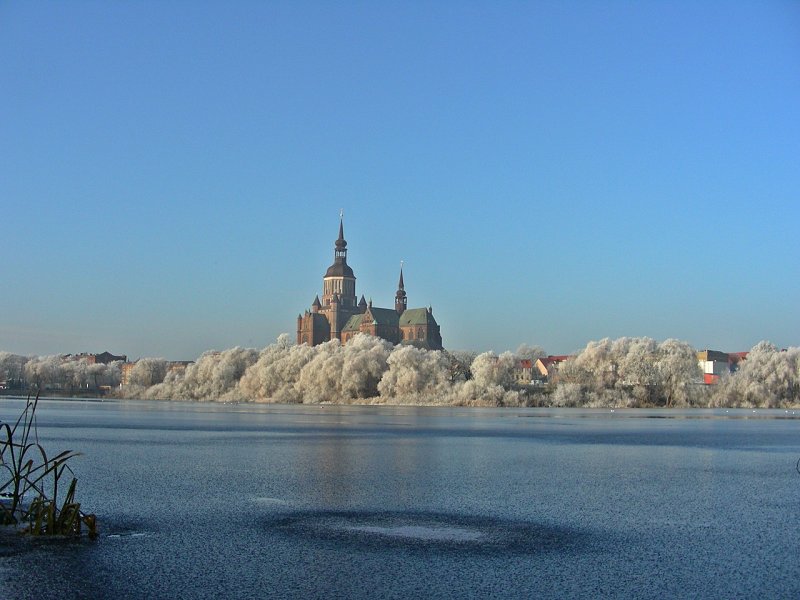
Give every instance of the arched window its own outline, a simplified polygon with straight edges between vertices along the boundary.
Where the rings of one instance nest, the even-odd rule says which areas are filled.
[[[417,338],[421,340],[422,338],[423,340],[423,330],[422,328],[418,328],[417,333]]]

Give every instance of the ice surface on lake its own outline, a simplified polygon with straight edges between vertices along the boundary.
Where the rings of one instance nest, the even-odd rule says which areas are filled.
[[[367,533],[385,536],[430,541],[477,541],[483,536],[480,532],[463,528],[447,527],[437,527],[414,525],[390,526],[352,526],[344,528],[351,531]]]
[[[74,465],[81,508],[98,515],[100,539],[50,543],[14,535],[0,539],[0,598],[171,598],[175,597],[374,598],[800,598],[797,552],[800,542],[800,476],[795,469],[800,455],[800,420],[782,410],[614,410],[427,408],[423,407],[223,405],[195,403],[43,401],[37,412],[39,441],[51,452],[70,448],[82,453]],[[16,419],[25,401],[0,401],[0,419]]]

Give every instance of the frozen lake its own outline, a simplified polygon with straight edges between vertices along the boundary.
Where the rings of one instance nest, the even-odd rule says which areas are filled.
[[[726,411],[487,409],[392,407],[227,405],[199,403],[42,401],[38,410],[39,440],[52,452],[71,448],[84,454],[73,462],[83,509],[97,514],[102,534],[97,541],[45,542],[0,538],[0,598],[221,598],[225,597],[368,598],[461,597],[800,598],[800,477],[794,467],[800,455],[800,416],[782,411]],[[1,399],[0,418],[15,420],[24,402]]]

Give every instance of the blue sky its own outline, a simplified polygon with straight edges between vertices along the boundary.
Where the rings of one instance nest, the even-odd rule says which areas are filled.
[[[699,348],[744,351],[763,338],[785,347],[800,344],[800,231],[800,2],[188,2],[9,2],[0,3],[0,209],[3,287],[0,296],[0,349],[27,354],[92,351],[190,360],[206,349],[266,345],[283,332],[294,334],[296,315],[309,306],[332,259],[340,208],[358,290],[380,306],[392,306],[400,259],[404,260],[409,306],[433,306],[447,348],[500,351],[537,343],[553,354],[576,351],[592,339],[629,335],[684,339]]]

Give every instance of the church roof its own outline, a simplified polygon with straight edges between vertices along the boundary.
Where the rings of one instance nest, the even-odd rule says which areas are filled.
[[[399,321],[399,326],[426,325],[437,325],[436,321],[432,314],[425,308],[414,308],[405,310],[400,316]]]
[[[344,260],[337,258],[335,262],[327,270],[324,277],[344,277],[355,278],[353,270]]]
[[[395,309],[380,308],[374,307],[369,307],[366,314],[371,314],[374,320],[380,325],[391,325],[398,326],[398,315]]]
[[[358,314],[350,317],[341,331],[359,331],[362,319],[364,315],[362,314]]]

